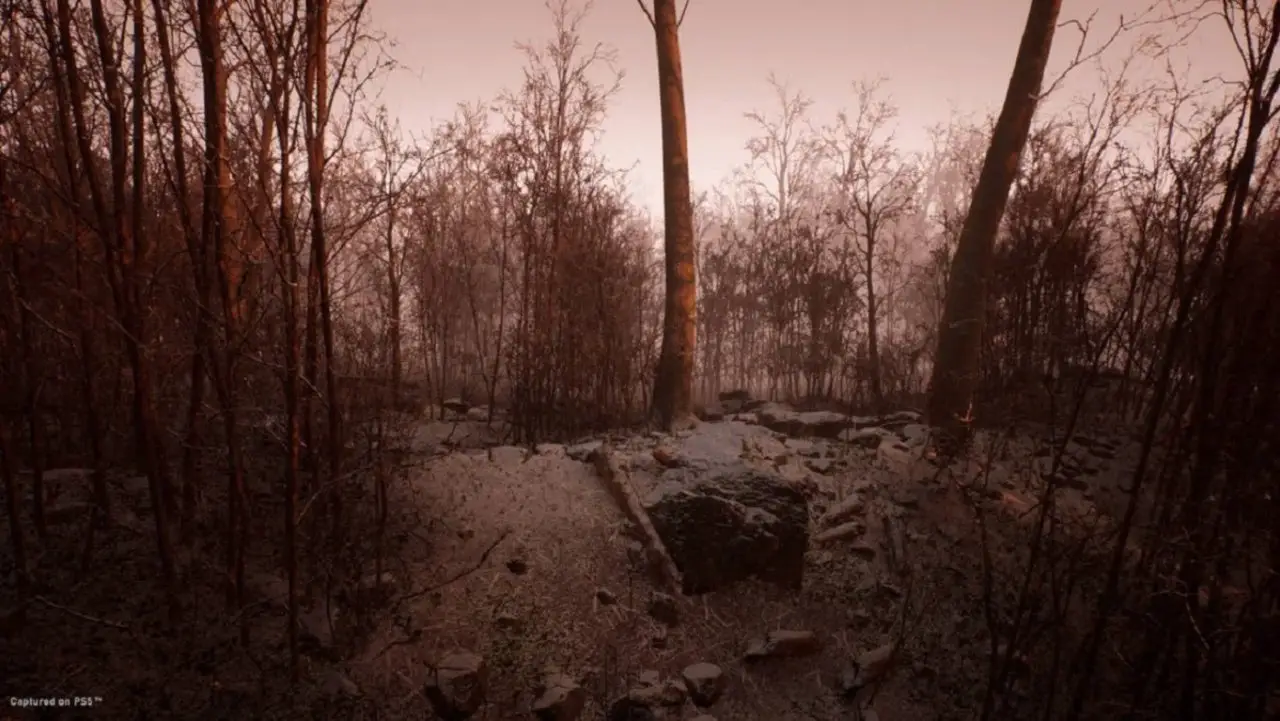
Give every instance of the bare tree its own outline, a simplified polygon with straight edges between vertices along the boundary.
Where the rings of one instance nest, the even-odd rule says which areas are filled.
[[[856,109],[851,117],[846,111],[840,113],[828,141],[838,164],[837,182],[841,191],[835,213],[837,222],[853,233],[860,244],[861,269],[865,279],[868,370],[873,402],[879,410],[885,403],[881,365],[877,273],[879,257],[884,251],[879,242],[886,233],[891,233],[914,207],[919,176],[917,166],[901,157],[895,148],[892,130],[887,126],[896,118],[897,109],[886,100],[876,97],[882,87],[879,81],[855,83]]]
[[[1010,82],[952,263],[932,378],[928,410],[929,421],[954,437],[967,431],[985,320],[988,282],[995,240],[1036,109],[1062,0],[1032,0]]]
[[[696,254],[688,163],[687,127],[683,77],[678,32],[683,13],[677,15],[676,0],[655,0],[652,14],[641,0],[641,6],[655,32],[657,49],[663,143],[666,302],[662,348],[654,384],[654,407],[661,425],[669,430],[692,423],[693,378],[696,358]]]

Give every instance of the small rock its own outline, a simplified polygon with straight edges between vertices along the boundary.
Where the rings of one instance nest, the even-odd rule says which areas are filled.
[[[672,450],[664,446],[658,446],[652,451],[653,459],[665,468],[675,468],[682,465],[681,461]]]
[[[857,681],[860,689],[878,682],[884,678],[889,670],[894,659],[896,648],[891,642],[878,647],[859,656],[854,662],[857,670]]]
[[[519,631],[523,624],[520,619],[512,614],[504,613],[495,617],[494,622],[496,627],[501,630],[508,631]]]
[[[593,452],[600,448],[604,444],[600,441],[589,441],[569,446],[564,450],[568,457],[579,462],[587,462]]]
[[[679,621],[679,613],[677,604],[674,598],[667,594],[655,592],[649,602],[647,611],[650,617],[668,626],[676,626]]]
[[[856,521],[852,521],[827,530],[815,535],[813,539],[815,543],[826,543],[851,538],[862,535],[865,531],[865,526],[860,522]]]
[[[483,658],[477,654],[465,651],[456,651],[446,656],[430,673],[423,692],[438,716],[447,721],[464,721],[476,713],[484,702],[487,690],[488,668]]]
[[[522,575],[528,572],[528,565],[523,559],[514,558],[507,561],[506,566],[511,573],[515,575]]]
[[[809,458],[805,460],[805,465],[809,470],[822,475],[829,475],[834,469],[834,463],[830,459],[818,458]]]
[[[645,704],[631,698],[629,694],[614,702],[610,707],[607,716],[607,721],[658,721],[658,716],[654,710]]]
[[[596,590],[595,595],[596,601],[602,605],[609,606],[615,605],[618,602],[616,597],[609,589],[601,588]]]
[[[892,494],[892,499],[896,505],[906,508],[914,508],[918,506],[919,502],[919,494],[915,489],[907,487],[897,487]]]
[[[446,399],[442,404],[442,407],[447,410],[457,414],[466,414],[471,408],[468,404],[457,398]]]
[[[562,674],[549,674],[543,683],[541,691],[532,706],[532,711],[537,721],[576,721],[580,716],[586,704],[586,693],[574,680]]]
[[[861,497],[855,494],[848,497],[828,510],[820,520],[820,524],[824,526],[833,526],[857,515],[861,515],[865,509],[865,503]]]
[[[480,407],[472,408],[466,412],[466,417],[469,421],[476,422],[488,422],[490,419],[490,412],[488,408],[482,406]]]
[[[354,697],[359,695],[359,687],[345,675],[333,669],[324,673],[319,686],[323,695],[330,697],[336,697],[347,696]]]
[[[666,649],[669,645],[669,634],[666,628],[660,628],[655,629],[649,640],[650,646],[655,649]]]
[[[668,680],[646,683],[628,692],[628,697],[634,701],[648,707],[666,706],[671,707],[683,705],[688,697],[688,690],[682,681],[671,679]]]
[[[703,406],[699,406],[695,408],[695,414],[699,419],[709,422],[714,422],[723,420],[725,415],[725,410],[719,405],[714,403]]]
[[[812,631],[780,630],[768,633],[763,639],[757,639],[751,642],[746,653],[746,660],[758,660],[766,658],[790,658],[814,655],[821,650],[821,642]]]
[[[535,453],[540,456],[563,457],[567,455],[566,449],[564,445],[556,443],[540,443],[535,446]]]
[[[868,543],[864,542],[858,542],[850,545],[849,550],[852,555],[865,561],[871,561],[875,559],[877,554],[875,547]]]
[[[713,705],[723,692],[727,680],[721,668],[714,664],[702,662],[693,664],[684,668],[681,674],[689,693],[691,699],[696,706],[705,707]]]

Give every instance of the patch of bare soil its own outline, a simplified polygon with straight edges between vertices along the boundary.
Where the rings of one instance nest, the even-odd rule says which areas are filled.
[[[893,644],[893,670],[862,696],[886,721],[969,718],[980,699],[990,645],[982,574],[984,545],[1011,574],[994,582],[1010,587],[1035,507],[1036,451],[1030,443],[1003,445],[1002,455],[945,477],[923,462],[863,443],[790,439],[750,423],[710,423],[677,439],[657,434],[614,439],[635,479],[660,472],[653,449],[685,441],[692,455],[736,443],[789,466],[812,493],[813,533],[832,529],[832,511],[857,520],[852,537],[816,536],[806,559],[804,590],[795,593],[752,581],[696,598],[676,597],[674,615],[653,610],[655,591],[626,519],[586,459],[587,446],[450,450],[439,445],[457,434],[454,425],[421,427],[401,480],[392,485],[391,554],[385,567],[391,591],[361,632],[342,642],[312,628],[302,683],[289,685],[278,555],[255,554],[250,583],[255,590],[249,647],[238,644],[239,624],[223,610],[219,562],[211,548],[197,553],[190,579],[194,615],[177,638],[165,626],[149,519],[136,479],[121,487],[121,519],[99,541],[91,571],[75,575],[86,517],[54,529],[48,542],[37,546],[38,595],[21,627],[0,629],[0,695],[100,698],[92,718],[178,717],[187,718],[433,718],[424,688],[438,660],[458,648],[477,653],[489,668],[486,700],[473,719],[528,719],[541,681],[551,668],[581,685],[588,699],[580,719],[601,719],[609,703],[653,678],[674,679],[691,663],[709,662],[723,669],[728,688],[709,711],[722,721],[859,718],[842,692],[854,658]],[[820,643],[814,654],[749,662],[743,657],[753,641],[781,629],[813,631]],[[1067,507],[1086,525],[1105,517],[1097,507],[1119,491],[1094,480],[1067,491]],[[1105,441],[1081,474],[1092,480],[1127,461],[1127,446]],[[667,719],[693,718],[700,712],[688,703],[667,709]],[[0,591],[0,609],[14,608],[11,582]],[[958,478],[986,478],[984,488],[959,488]],[[6,545],[0,568],[8,580],[12,562]],[[984,524],[975,524],[975,503],[985,509]]]

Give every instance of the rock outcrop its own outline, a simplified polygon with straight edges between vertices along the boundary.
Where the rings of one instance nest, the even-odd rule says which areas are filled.
[[[744,463],[706,469],[676,468],[663,473],[661,485],[643,501],[646,511],[682,577],[684,594],[707,593],[753,576],[790,588],[800,589],[809,537],[809,513],[805,494],[776,473]]]

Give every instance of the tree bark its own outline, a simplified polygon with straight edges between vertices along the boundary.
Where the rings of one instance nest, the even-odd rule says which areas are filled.
[[[985,321],[988,286],[995,241],[1037,105],[1062,0],[1032,0],[1008,89],[962,230],[950,271],[927,409],[930,422],[941,430],[944,438],[961,439],[967,434]]]
[[[692,403],[693,377],[696,348],[696,289],[695,244],[688,160],[686,113],[678,32],[676,0],[655,0],[653,17],[658,59],[663,148],[664,198],[664,244],[666,292],[662,348],[654,384],[654,409],[663,428],[673,430],[693,424]]]

